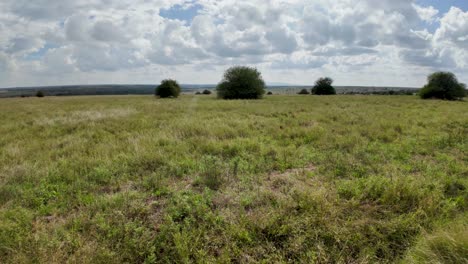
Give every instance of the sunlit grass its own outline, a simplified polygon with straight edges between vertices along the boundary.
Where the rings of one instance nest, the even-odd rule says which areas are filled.
[[[425,258],[407,254],[408,250],[430,247],[436,240],[430,235],[438,226],[466,220],[468,176],[468,113],[467,102],[425,101],[413,96],[271,96],[255,101],[221,101],[212,96],[183,96],[178,99],[156,99],[151,96],[104,96],[100,97],[61,97],[1,99],[0,107],[0,262],[109,262],[161,262],[308,262],[355,262],[362,263],[411,261]],[[456,245],[465,245],[466,241],[454,241]],[[417,242],[427,235],[428,242]],[[458,228],[466,233],[466,224]]]

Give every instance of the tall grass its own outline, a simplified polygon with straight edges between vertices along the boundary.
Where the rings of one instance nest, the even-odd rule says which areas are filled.
[[[413,248],[408,252],[407,256],[404,260],[404,262],[411,263],[449,263],[458,264],[468,263],[468,223],[466,220],[466,215],[450,223],[438,228],[430,233],[426,233],[421,237]]]

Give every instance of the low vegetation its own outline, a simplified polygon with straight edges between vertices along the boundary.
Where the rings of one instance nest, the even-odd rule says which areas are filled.
[[[449,72],[437,72],[428,76],[427,81],[429,82],[421,89],[420,94],[421,98],[425,99],[429,99],[433,98],[436,99],[455,100],[459,100],[466,96],[466,84],[460,83],[454,74]]]
[[[225,99],[261,99],[265,93],[265,83],[260,73],[257,69],[249,67],[243,66],[236,66],[228,69],[224,74],[223,80],[218,84],[217,88],[218,98]]]
[[[36,92],[36,97],[45,97],[45,96],[44,92],[39,90],[39,91]]]
[[[340,94],[355,95],[413,95],[417,94],[418,90],[414,89],[403,89],[399,90],[391,90],[373,91],[369,91],[365,90],[359,91],[355,91],[343,92]]]
[[[278,96],[259,100],[217,100],[212,97],[181,96],[178,100],[155,100],[148,96],[63,97],[2,99],[0,108],[0,258],[3,263],[41,262],[46,263],[167,263],[260,262],[267,263],[290,262],[315,263],[380,263],[403,262],[466,263],[468,191],[467,126],[466,101],[425,101],[413,96]]]
[[[305,88],[298,92],[299,95],[307,95],[311,93],[306,89]]]
[[[416,244],[408,253],[404,261],[408,263],[463,263],[468,263],[468,217],[465,215],[445,226],[437,228],[430,233],[423,234]]]
[[[155,95],[160,97],[161,98],[170,98],[168,97],[176,98],[180,95],[181,89],[177,81],[169,79],[167,79],[162,81],[160,85],[157,87],[155,91]]]

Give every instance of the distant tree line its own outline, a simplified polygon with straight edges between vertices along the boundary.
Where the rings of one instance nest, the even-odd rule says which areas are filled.
[[[416,91],[418,90],[410,90],[405,89],[401,90],[395,90],[375,91],[354,91],[344,92],[341,94],[354,95],[413,95],[418,92]]]
[[[467,96],[467,88],[465,84],[459,82],[456,76],[450,72],[437,72],[430,74],[427,78],[427,84],[421,89],[407,89],[368,91],[370,90],[349,91],[337,90],[332,86],[333,81],[330,77],[319,78],[312,88],[303,88],[297,94],[304,95],[324,95],[345,94],[352,95],[356,94],[365,95],[418,95],[423,99],[461,100]],[[241,66],[230,67],[224,74],[222,80],[216,87],[217,97],[223,99],[261,99],[265,94],[272,95],[272,91],[266,92],[266,86],[261,74],[256,68]],[[44,90],[37,90],[33,87],[14,89],[0,95],[0,97],[13,97],[18,96],[25,97],[34,96],[38,97],[68,95],[144,94],[151,93],[152,88],[148,85],[99,85],[97,86],[73,86],[45,87]],[[177,98],[180,94],[182,89],[176,80],[166,79],[154,90],[154,94],[161,98]],[[207,89],[195,93],[198,95],[209,95],[213,93],[212,90]],[[286,94],[295,94],[297,91],[294,87],[290,87],[286,89]]]
[[[216,89],[218,98],[225,99],[261,99],[265,93],[265,83],[260,73],[256,68],[241,66],[230,67],[224,74],[222,81],[217,85]],[[413,95],[417,92],[421,98],[426,99],[435,98],[433,99],[455,100],[459,100],[463,98],[467,95],[466,85],[459,82],[455,75],[449,72],[437,72],[428,76],[427,80],[428,82],[422,89],[418,91],[406,89],[377,91],[354,91],[344,92],[341,94],[391,95]],[[333,95],[337,94],[336,90],[332,85],[334,80],[328,77],[324,77],[317,80],[310,91],[304,88],[297,93],[301,95]],[[164,80],[156,90],[156,95],[162,98],[167,97],[177,97],[180,93],[180,87],[175,80]],[[209,89],[202,92],[195,93],[208,95],[212,93]],[[266,94],[271,95],[271,90]]]

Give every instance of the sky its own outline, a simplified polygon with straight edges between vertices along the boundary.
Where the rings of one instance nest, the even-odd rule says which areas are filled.
[[[331,76],[338,85],[421,87],[426,81],[427,75],[435,71],[450,71],[455,73],[461,82],[468,83],[468,0],[226,0],[0,0],[0,87],[88,84],[155,84],[170,77],[186,84],[214,84],[220,81],[225,70],[234,65],[244,65],[258,68],[267,83],[281,83],[301,85],[311,85],[318,77]]]

